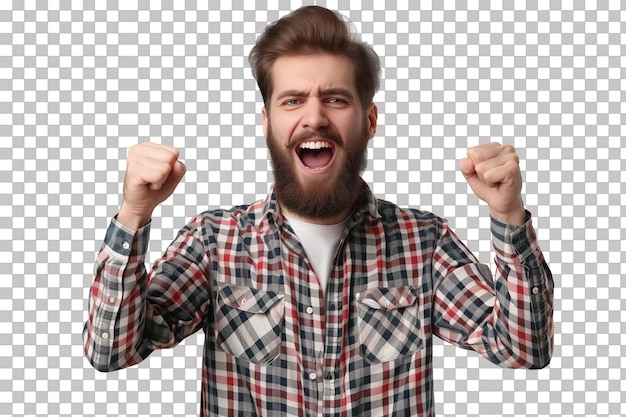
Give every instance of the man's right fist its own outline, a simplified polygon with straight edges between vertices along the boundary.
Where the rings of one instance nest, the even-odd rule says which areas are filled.
[[[123,202],[117,217],[119,222],[128,227],[135,230],[147,224],[150,219],[154,209],[171,195],[184,175],[187,168],[182,162],[178,161],[179,151],[173,147],[147,142],[130,147],[127,162],[127,169],[124,182],[123,193]]]

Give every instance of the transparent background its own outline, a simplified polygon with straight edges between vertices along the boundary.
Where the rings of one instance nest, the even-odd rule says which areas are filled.
[[[136,1],[17,0],[0,2],[0,416],[196,416],[199,408],[201,334],[170,350],[158,352],[136,367],[108,374],[96,373],[83,357],[81,336],[95,256],[119,203],[127,151],[134,143],[149,140],[178,147],[188,170],[184,181],[155,214],[148,259],[153,263],[188,218],[208,207],[226,207],[263,198],[272,179],[260,123],[261,101],[247,63],[247,54],[265,25],[304,3],[293,1],[232,1]],[[503,370],[472,354],[437,341],[435,352],[436,399],[438,416],[626,415],[625,286],[623,282],[626,224],[624,219],[626,72],[626,11],[621,1],[352,1],[317,2],[345,13],[381,57],[384,69],[382,87],[376,98],[380,112],[378,136],[370,144],[370,163],[365,178],[379,197],[444,215],[484,263],[491,259],[487,208],[472,195],[456,166],[468,147],[497,140],[517,147],[525,179],[524,195],[555,278],[556,349],[550,368],[538,371]]]

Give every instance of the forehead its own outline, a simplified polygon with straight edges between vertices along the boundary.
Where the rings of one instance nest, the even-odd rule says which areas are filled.
[[[323,53],[318,54],[281,56],[274,63],[272,70],[273,96],[282,91],[295,90],[312,94],[322,89],[335,88],[342,88],[350,91],[356,96],[354,64],[347,58],[343,56]]]

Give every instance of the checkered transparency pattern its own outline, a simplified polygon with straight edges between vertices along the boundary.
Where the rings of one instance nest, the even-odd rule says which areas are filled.
[[[153,262],[189,217],[208,207],[230,206],[264,197],[272,177],[260,123],[261,100],[247,65],[247,54],[266,23],[301,5],[298,1],[255,1],[255,10],[244,9],[244,1],[225,2],[124,1],[17,0],[0,2],[0,416],[193,416],[198,414],[202,336],[192,337],[174,349],[156,353],[136,367],[109,374],[96,373],[83,358],[81,336],[93,263],[108,223],[119,205],[127,148],[146,139],[178,147],[188,168],[184,182],[155,213],[148,259]],[[378,133],[370,146],[370,163],[365,178],[379,197],[443,214],[484,263],[490,261],[488,210],[468,189],[456,166],[468,147],[494,140],[517,146],[525,179],[525,200],[534,217],[540,241],[555,277],[556,350],[551,367],[538,371],[503,370],[472,354],[441,343],[434,346],[437,414],[450,416],[501,415],[530,416],[554,415],[615,416],[626,414],[625,366],[626,288],[621,278],[625,265],[626,148],[621,140],[625,133],[625,58],[626,9],[619,1],[393,1],[356,0],[319,2],[346,14],[380,56],[384,67],[382,88],[376,97],[380,112]]]

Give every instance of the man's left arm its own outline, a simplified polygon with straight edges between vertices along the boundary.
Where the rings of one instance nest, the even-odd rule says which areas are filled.
[[[444,339],[465,348],[474,349],[493,362],[508,367],[543,368],[550,362],[553,346],[553,282],[551,273],[538,246],[530,215],[524,208],[521,193],[522,183],[518,158],[513,147],[494,143],[470,149],[467,158],[460,161],[460,169],[476,195],[489,205],[496,270],[493,278],[489,268],[479,263],[445,224],[435,258],[436,289],[434,307],[434,332]]]
[[[463,244],[446,223],[434,254],[433,274],[435,286],[432,317],[433,333],[445,340],[462,348],[474,350],[495,364],[510,368],[544,368],[550,361],[553,349],[553,282],[551,273],[538,246],[535,233],[530,220],[520,227],[507,225],[492,217],[491,224],[493,246],[495,250],[495,269],[493,273],[488,265],[480,263]]]

